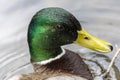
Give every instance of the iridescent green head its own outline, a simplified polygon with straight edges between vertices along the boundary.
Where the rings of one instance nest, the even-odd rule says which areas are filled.
[[[53,8],[46,8],[41,10],[34,15],[30,23],[28,31],[28,41],[31,57],[31,59],[33,62],[37,62],[49,59],[55,57],[61,53],[62,51],[60,47],[60,46],[71,43],[75,42],[76,43],[80,44],[81,42],[78,41],[79,39],[78,35],[81,34],[79,35],[83,36],[83,34],[81,35],[83,29],[82,29],[80,24],[79,22],[72,14],[65,10],[60,8],[56,8],[52,7]],[[109,48],[109,51],[107,46],[106,51],[106,52],[111,51]],[[88,39],[89,37],[90,36],[85,36],[88,38],[84,39],[83,40],[83,41]],[[89,45],[85,46],[89,48],[90,45],[88,46]],[[106,44],[110,45],[111,44],[105,43],[106,46]],[[82,42],[82,45],[83,47],[84,45],[83,44]],[[88,43],[89,43],[88,41],[87,45]]]

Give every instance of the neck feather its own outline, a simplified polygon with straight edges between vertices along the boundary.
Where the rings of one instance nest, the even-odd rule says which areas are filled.
[[[52,63],[51,62],[60,58],[65,54],[65,50],[61,47],[62,51],[62,53],[61,53],[55,57],[47,59],[48,60],[39,61],[41,62],[35,62],[38,64],[44,65],[48,63]]]
[[[52,49],[38,49],[37,47],[35,51],[34,49],[30,51],[31,55],[31,61],[34,62],[42,62],[43,64],[49,62],[50,59],[50,61],[54,60],[55,57],[55,59],[61,57],[59,55],[63,56],[62,55],[62,54],[64,51],[64,49],[60,47]]]

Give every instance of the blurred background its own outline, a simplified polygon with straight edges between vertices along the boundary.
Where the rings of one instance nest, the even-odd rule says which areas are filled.
[[[108,57],[110,59],[112,58],[116,50],[115,45],[119,45],[117,46],[120,47],[120,0],[73,0],[26,0],[0,0],[0,80],[5,80],[9,77],[13,75],[24,73],[28,73],[33,71],[31,64],[28,63],[30,62],[29,59],[30,59],[28,46],[27,41],[27,31],[29,23],[33,15],[38,11],[43,8],[50,7],[60,7],[65,9],[72,13],[80,22],[82,26],[84,26],[87,31],[96,36],[102,39],[112,43],[114,47],[114,50],[110,53],[105,54],[101,53],[97,53]],[[75,51],[79,50],[91,52],[93,51],[91,51],[82,47],[79,47],[73,44],[72,44],[72,49]],[[120,55],[119,55],[115,62],[115,66],[120,70]],[[67,46],[71,46],[71,45],[67,45]]]

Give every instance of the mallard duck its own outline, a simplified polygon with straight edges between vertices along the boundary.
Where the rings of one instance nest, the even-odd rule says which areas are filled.
[[[93,50],[100,52],[109,52],[113,50],[111,43],[109,43],[103,40],[101,40],[95,37],[90,34],[82,27],[80,23],[72,14],[65,10],[61,8],[53,7],[49,7],[51,8],[45,8],[36,13],[33,17],[29,25],[28,32],[28,42],[31,58],[31,63],[33,64],[35,71],[34,73],[26,74],[18,76],[15,76],[9,80],[47,80],[47,78],[59,76],[76,76],[80,78],[77,80],[93,80],[93,78],[87,66],[79,55],[74,52],[71,51],[63,48],[60,46],[64,45],[74,43]]]

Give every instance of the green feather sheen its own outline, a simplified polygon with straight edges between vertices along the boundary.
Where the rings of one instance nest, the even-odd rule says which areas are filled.
[[[63,9],[59,8],[48,8],[41,10],[35,14],[35,15],[32,19],[32,20],[29,26],[28,33],[28,40],[31,57],[31,59],[33,62],[37,62],[45,60],[56,57],[58,55],[61,53],[62,53],[61,47],[60,46],[71,43],[75,40],[76,40],[77,36],[77,29],[81,29],[80,25],[76,18],[71,14],[67,11]],[[63,30],[59,30],[55,28],[58,26],[63,27]]]

